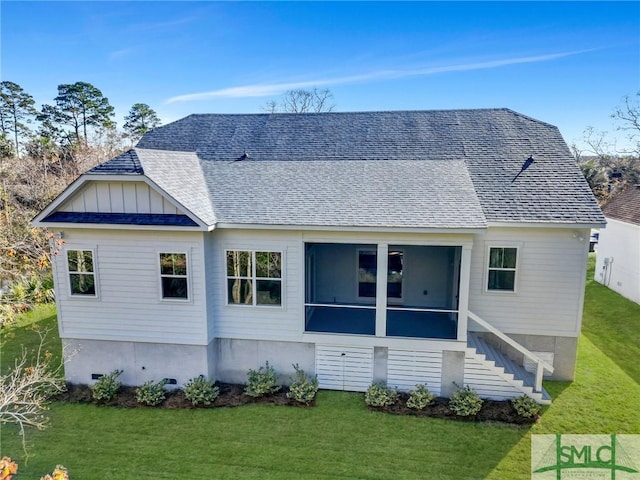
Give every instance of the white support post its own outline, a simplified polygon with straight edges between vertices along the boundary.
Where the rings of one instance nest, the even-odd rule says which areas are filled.
[[[541,392],[542,390],[542,385],[544,369],[540,360],[537,361],[536,368],[535,389],[536,392]]]
[[[468,320],[468,306],[471,263],[471,256],[472,246],[470,244],[462,246],[459,282],[458,313],[457,340],[465,342],[467,341]]]
[[[388,257],[389,245],[385,243],[382,243],[377,245],[377,265],[376,288],[376,319],[375,332],[376,336],[385,337],[386,335],[387,305],[387,285]]]

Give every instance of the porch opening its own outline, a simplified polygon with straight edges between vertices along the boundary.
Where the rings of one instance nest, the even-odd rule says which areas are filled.
[[[386,319],[386,336],[449,339],[457,338],[458,302],[460,276],[461,246],[449,246],[389,245],[382,250],[386,255],[386,275],[378,272],[378,244],[348,244],[306,243],[305,248],[305,331],[312,332],[376,335],[376,304],[379,281],[386,283],[385,298],[380,307],[386,304],[386,309],[382,314]]]

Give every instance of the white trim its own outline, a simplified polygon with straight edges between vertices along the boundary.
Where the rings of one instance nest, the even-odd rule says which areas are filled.
[[[242,224],[230,222],[216,222],[215,227],[221,229],[240,229],[269,230],[292,230],[344,232],[355,232],[408,233],[433,234],[463,234],[470,235],[486,233],[487,229],[485,227],[457,228],[450,228],[410,227],[357,226],[316,225],[301,225],[293,224],[289,225],[275,224]]]
[[[285,292],[286,288],[285,275],[285,253],[283,249],[263,248],[248,248],[238,247],[236,248],[223,248],[223,254],[224,290],[225,288],[224,306],[235,308],[247,308],[251,307],[256,308],[281,309],[285,310]],[[235,277],[229,277],[227,273],[227,254],[232,251],[247,252],[251,253],[252,270],[252,274],[251,278],[245,276]],[[258,277],[256,271],[256,265],[255,256],[257,252],[264,253],[280,253],[280,278],[274,278]],[[252,304],[229,303],[229,293],[228,280],[231,278],[250,279],[252,282]],[[257,280],[276,281],[280,281],[280,304],[257,304]]]
[[[156,249],[157,273],[159,291],[158,291],[160,303],[192,303],[192,290],[190,256],[189,252],[185,250],[177,250],[169,248],[164,249]],[[162,254],[174,255],[185,254],[186,271],[186,275],[162,275],[160,256]],[[187,284],[187,298],[173,297],[163,297],[162,277],[172,278],[186,278]]]
[[[366,335],[335,333],[331,333],[307,332],[302,335],[301,341],[305,342],[321,344],[329,344],[338,346],[373,346],[390,347],[404,349],[429,350],[440,351],[464,351],[468,348],[466,341],[458,341],[451,339],[419,339],[412,337],[384,337],[372,335]]]
[[[483,285],[482,290],[483,294],[494,295],[513,295],[518,293],[518,280],[520,269],[520,252],[522,248],[522,242],[510,242],[493,241],[489,242],[485,242],[485,258],[483,276]],[[489,267],[491,249],[501,249],[516,249],[516,265],[514,269],[494,268]],[[488,284],[489,274],[490,270],[510,271],[514,271],[514,286],[513,290],[507,290],[489,289]]]
[[[99,289],[98,273],[97,250],[97,245],[86,246],[70,244],[64,246],[64,262],[65,266],[66,280],[68,283],[68,298],[73,299],[96,300],[100,298]],[[90,251],[92,255],[92,261],[93,271],[84,273],[75,271],[71,272],[69,268],[68,251]],[[71,274],[76,274],[92,275],[94,282],[94,294],[89,294],[73,293],[72,289]]]

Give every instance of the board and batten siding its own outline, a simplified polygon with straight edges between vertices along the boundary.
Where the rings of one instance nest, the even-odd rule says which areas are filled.
[[[589,234],[589,230],[518,228],[490,228],[485,235],[476,235],[472,253],[469,301],[469,310],[505,333],[560,336],[578,336],[580,330],[584,293]],[[515,292],[486,292],[488,250],[490,246],[499,247],[518,247],[518,255]],[[478,328],[470,321],[470,329]]]
[[[187,232],[78,230],[66,228],[62,236],[65,243],[59,255],[55,256],[56,289],[61,338],[66,338],[203,345],[207,345],[206,326],[206,301],[204,283],[204,257],[203,234]],[[162,300],[159,272],[159,252],[174,253],[186,252],[188,257],[188,276],[189,300]],[[71,296],[66,261],[66,250],[93,249],[97,291],[97,298]]]
[[[209,338],[233,338],[240,339],[296,341],[300,340],[304,327],[303,285],[300,284],[300,274],[302,270],[303,248],[301,233],[285,231],[253,230],[225,230],[221,229],[208,233],[205,241],[207,254],[206,269],[210,321],[208,332]],[[224,253],[228,250],[275,251],[282,252],[282,306],[227,305],[226,272],[226,258]]]
[[[134,181],[123,182],[95,181],[90,181],[78,192],[64,202],[57,210],[64,212],[121,213],[156,214],[185,214],[175,206],[170,201],[144,182]]]

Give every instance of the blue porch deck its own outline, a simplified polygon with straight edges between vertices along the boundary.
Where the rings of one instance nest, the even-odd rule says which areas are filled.
[[[447,339],[457,339],[457,322],[454,314],[442,312],[432,312],[401,310],[387,310],[387,336],[400,337]],[[366,335],[375,335],[375,309],[315,306],[306,308],[306,332],[335,333]]]

